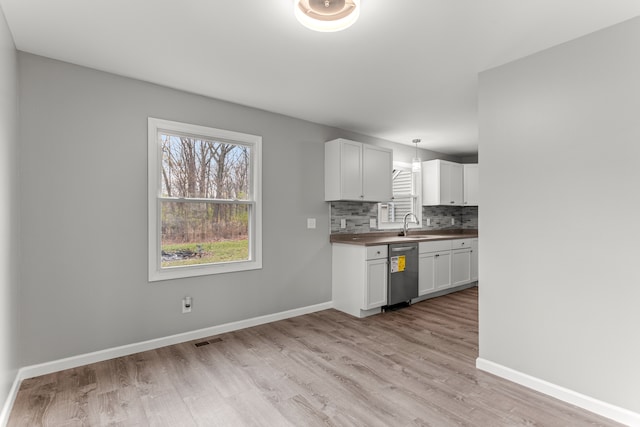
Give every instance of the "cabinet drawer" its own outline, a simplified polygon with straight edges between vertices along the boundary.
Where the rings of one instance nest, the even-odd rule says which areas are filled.
[[[385,258],[387,258],[388,250],[388,246],[386,245],[379,245],[377,246],[370,246],[366,247],[366,260]]]
[[[456,239],[452,241],[452,249],[459,249],[470,248],[472,243],[472,239]]]
[[[419,242],[419,253],[433,252],[451,250],[452,246],[451,240],[439,240],[441,241],[423,242]]]

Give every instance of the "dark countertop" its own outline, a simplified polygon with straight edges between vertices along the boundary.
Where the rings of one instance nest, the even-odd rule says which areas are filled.
[[[385,232],[355,233],[356,234],[338,233],[330,234],[330,243],[336,243],[349,244],[367,246],[381,245],[408,242],[414,242],[444,240],[452,239],[473,238],[478,238],[478,230],[462,229],[455,229],[451,230],[410,230],[407,236],[399,236],[399,231]]]

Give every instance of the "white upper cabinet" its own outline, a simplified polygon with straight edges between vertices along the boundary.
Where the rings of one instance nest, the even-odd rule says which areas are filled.
[[[325,143],[325,201],[347,200],[356,201],[367,201],[378,202],[392,200],[393,151],[389,149],[370,145],[344,139],[336,139]]]
[[[379,147],[363,144],[363,184],[364,200],[380,202],[392,200],[393,195],[392,185],[393,165],[393,151]]]
[[[433,160],[422,162],[422,187],[423,195],[422,204],[426,206],[433,205],[463,206],[463,165],[456,163],[437,159],[439,160]]]
[[[479,171],[478,164],[463,164],[464,189],[463,187],[464,195],[464,206],[479,206]]]

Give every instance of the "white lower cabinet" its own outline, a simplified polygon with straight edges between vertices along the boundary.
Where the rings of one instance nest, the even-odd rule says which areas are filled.
[[[419,253],[419,280],[418,291],[419,297],[435,291],[436,275],[435,253],[424,253],[426,254]]]
[[[451,240],[444,240],[432,242],[419,242],[419,283],[418,288],[419,292],[419,296],[421,296],[447,288],[451,286]]]
[[[471,252],[471,281],[478,281],[479,276],[478,269],[478,239],[472,239],[471,244],[472,251]]]
[[[471,263],[472,243],[472,239],[457,239],[452,242],[452,286],[459,286],[471,282]]]
[[[451,272],[450,274],[451,261],[452,261],[450,252],[440,252],[435,254],[435,291],[450,287],[452,283]]]
[[[388,262],[386,257],[383,259],[366,260],[366,265],[367,273],[365,289],[365,300],[362,308],[367,310],[383,306],[387,301],[387,282],[388,272],[387,268]]]
[[[367,246],[333,243],[332,248],[332,293],[334,308],[357,317],[364,317],[381,312],[381,306],[386,305],[387,299],[388,265],[388,245]]]
[[[457,286],[471,282],[471,248],[467,248],[465,249],[459,249],[452,251],[452,286]]]
[[[387,304],[388,281],[389,277],[388,254],[388,245],[366,246],[341,243],[332,243],[332,296],[334,308],[360,318],[382,312],[380,308]],[[457,290],[456,287],[469,284],[478,280],[478,238],[469,238],[419,242],[418,298],[431,295],[440,295]]]
[[[426,242],[419,242],[419,296],[427,295],[474,282],[478,280],[478,260],[477,256],[478,239],[457,239]]]

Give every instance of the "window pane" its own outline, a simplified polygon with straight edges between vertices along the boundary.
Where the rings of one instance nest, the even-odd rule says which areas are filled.
[[[216,263],[249,260],[249,243],[248,238],[250,205],[242,204],[198,203],[161,201],[161,268],[188,265],[209,264]]]
[[[383,225],[402,224],[404,217],[407,213],[413,213],[420,217],[419,208],[416,204],[416,199],[413,194],[416,185],[414,181],[420,178],[409,169],[395,168],[393,174],[392,181],[394,198],[393,202],[381,203],[378,204],[378,222]]]
[[[411,195],[413,191],[413,173],[409,170],[396,170],[394,174],[392,189],[394,196],[403,195]]]
[[[192,137],[160,133],[159,136],[162,148],[162,197],[202,198],[247,200],[251,197],[249,188],[250,154],[250,147],[246,146]]]
[[[405,215],[409,213],[413,213],[413,198],[404,198],[402,199],[396,199],[394,204],[395,212],[395,221],[403,221]]]

